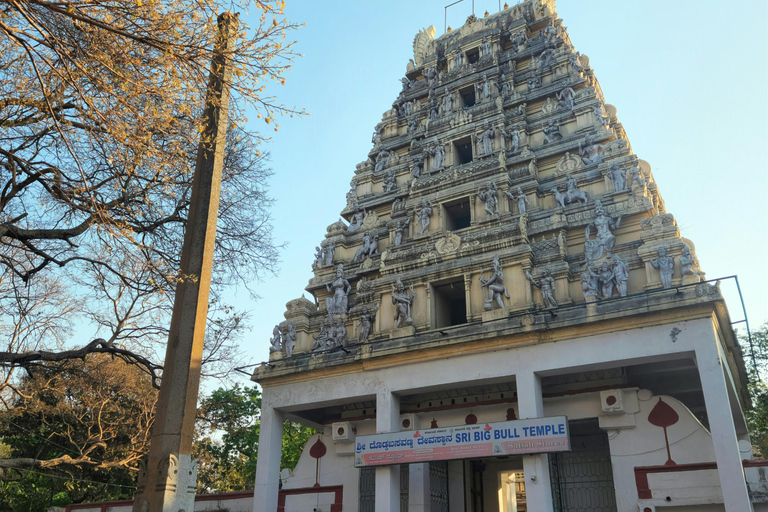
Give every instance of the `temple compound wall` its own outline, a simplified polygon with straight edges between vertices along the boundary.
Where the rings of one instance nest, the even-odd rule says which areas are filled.
[[[305,288],[315,300],[300,298],[286,304],[285,319],[274,328],[269,362],[257,368],[252,378],[264,388],[254,511],[415,511],[456,512],[579,511],[616,512],[768,510],[768,465],[753,456],[743,413],[749,402],[744,364],[718,283],[705,280],[692,242],[681,236],[674,216],[667,212],[650,165],[634,153],[614,107],[606,103],[588,57],[575,51],[551,0],[529,0],[482,18],[471,16],[463,26],[436,38],[433,26],[418,33],[397,100],[376,125],[369,154],[355,169],[340,220],[329,225],[312,262],[314,276]],[[288,419],[319,429],[307,444],[295,471],[280,470],[282,423]]]

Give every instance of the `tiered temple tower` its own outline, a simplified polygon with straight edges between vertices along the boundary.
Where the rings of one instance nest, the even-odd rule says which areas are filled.
[[[253,377],[264,389],[264,414],[256,502],[273,511],[278,497],[275,461],[279,461],[279,424],[286,416],[318,427],[341,423],[358,434],[466,424],[477,411],[439,418],[433,402],[457,407],[458,396],[482,402],[484,421],[544,417],[546,391],[579,395],[577,412],[564,406],[570,419],[599,417],[602,430],[634,427],[645,392],[672,396],[691,421],[704,421],[712,430],[708,451],[720,467],[740,472],[742,457],[735,443],[748,435],[738,412],[745,399],[743,367],[718,287],[705,283],[691,242],[681,237],[674,217],[666,211],[649,164],[635,154],[613,106],[606,103],[588,58],[574,49],[551,0],[529,0],[484,18],[469,17],[464,26],[436,38],[433,26],[418,33],[399,96],[375,128],[370,153],[355,169],[341,221],[330,224],[313,261],[314,276],[306,288],[316,301],[299,298],[288,303],[284,321],[275,328],[269,365],[258,367]],[[525,455],[518,469],[526,474],[528,502],[553,510],[547,455]],[[400,498],[399,467],[386,466],[375,469],[376,510],[396,510]],[[364,508],[358,469],[347,469],[325,485],[345,485],[345,501]],[[745,478],[725,476],[721,468],[722,497],[747,509]],[[627,470],[613,464],[619,510],[637,510],[638,497],[626,488]],[[613,411],[599,391],[613,388],[626,403]],[[706,413],[714,403],[737,413],[719,422]],[[654,371],[671,380],[683,379],[687,385],[654,388]],[[724,363],[727,372],[706,383],[702,368]],[[347,437],[334,431],[339,458]],[[594,395],[592,407],[580,402]],[[472,471],[463,466],[465,482]],[[415,470],[411,464],[411,497]]]

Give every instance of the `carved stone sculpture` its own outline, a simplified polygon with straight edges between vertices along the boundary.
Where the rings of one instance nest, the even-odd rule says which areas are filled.
[[[369,337],[372,332],[376,314],[379,308],[378,302],[375,308],[372,312],[369,312],[368,308],[364,306],[358,321],[358,326],[359,334],[358,339],[359,343],[367,342]]]
[[[413,116],[415,117],[411,117],[408,121],[407,129],[407,133],[412,133],[418,130],[419,125],[419,121],[417,117]]]
[[[542,128],[544,135],[544,139],[543,144],[551,143],[556,141],[562,139],[562,134],[561,134],[559,125],[555,123],[554,119],[550,119]]]
[[[568,58],[574,72],[579,73],[584,69],[580,62],[580,52],[570,54]]]
[[[412,164],[410,170],[411,176],[415,179],[420,177],[423,167],[423,158],[417,158]]]
[[[377,156],[376,161],[374,169],[374,172],[379,172],[383,170],[386,165],[388,159],[390,155],[389,151],[385,151],[380,152]]]
[[[435,81],[438,75],[436,66],[430,66],[424,71],[424,75],[426,79],[427,83],[427,85],[431,87],[433,85],[433,81]]]
[[[517,204],[518,212],[521,214],[525,214],[527,211],[527,206],[529,202],[526,195],[523,193],[522,189],[519,185],[516,193],[509,191],[505,191],[505,193],[510,200]]]
[[[634,191],[636,187],[641,191],[641,195],[645,196],[647,193],[647,189],[648,179],[644,176],[642,171],[638,164],[636,163],[630,168],[629,172],[632,182],[631,187]]]
[[[592,266],[588,265],[582,273],[581,272],[580,278],[582,289],[586,302],[593,302],[599,298],[599,274]]]
[[[433,161],[432,170],[438,170],[442,168],[444,164],[445,156],[445,150],[443,141],[441,140],[436,144],[427,149],[427,154],[433,157]]]
[[[374,129],[374,131],[372,137],[372,143],[375,145],[379,144],[381,139],[382,131],[382,126],[381,126],[377,124]]]
[[[612,182],[614,186],[614,191],[617,192],[625,191],[627,183],[626,182],[626,171],[616,164],[614,164],[611,168],[607,174],[607,176]]]
[[[601,267],[599,273],[600,277],[601,289],[603,298],[607,299],[612,298],[615,281],[614,273],[611,264],[604,260]]]
[[[527,270],[525,274],[526,277],[531,283],[533,285],[540,288],[544,307],[548,309],[553,308],[557,308],[558,304],[554,297],[555,285],[555,281],[549,270],[545,269],[542,272],[539,280],[534,279],[532,275]]]
[[[604,111],[601,105],[598,105],[593,108],[593,113],[595,117],[597,123],[601,126],[606,126],[610,123],[610,119],[604,115]]]
[[[463,65],[463,52],[458,49],[454,51],[454,69],[460,69]]]
[[[556,110],[558,105],[551,97],[547,97],[547,98],[541,109],[542,113],[546,114],[550,114]]]
[[[410,326],[413,322],[411,314],[411,309],[415,296],[413,290],[413,285],[410,284],[409,291],[406,291],[405,287],[400,279],[398,277],[396,285],[392,285],[392,303],[395,308],[395,315],[394,319],[396,323],[396,328],[402,327],[404,323]]]
[[[561,193],[557,187],[551,189],[559,206],[563,209],[568,204],[576,202],[586,204],[589,198],[587,192],[579,190],[577,182],[569,173],[566,177],[566,189],[565,193]]]
[[[344,278],[344,271],[343,264],[339,264],[337,268],[335,279],[331,284],[326,284],[327,291],[332,293],[332,297],[326,299],[326,308],[329,314],[346,314],[348,310],[348,297],[351,287],[349,281]]]
[[[522,116],[525,119],[527,116],[527,103],[520,103],[522,104],[518,105],[517,114]]]
[[[312,264],[312,268],[314,269],[318,268],[323,265],[324,261],[325,254],[325,250],[319,246],[316,246],[315,251],[316,251],[315,256],[315,260]]]
[[[651,265],[660,272],[660,276],[663,288],[668,289],[672,287],[672,279],[674,272],[674,257],[667,256],[667,252],[665,247],[659,247],[657,251],[658,257],[650,260]]]
[[[397,189],[397,181],[394,169],[384,177],[383,188],[385,193],[393,191]]]
[[[585,139],[584,143],[579,142],[579,153],[585,165],[598,164],[602,161],[602,155],[600,152],[605,145],[595,143],[593,137],[588,134]]]
[[[378,247],[378,235],[366,232],[363,237],[363,247],[357,250],[355,255],[352,262],[356,262],[368,256],[372,256],[379,254]]]
[[[439,105],[437,101],[433,98],[429,100],[429,110],[428,117],[430,121],[435,121],[438,117],[439,109]]]
[[[679,259],[681,267],[681,273],[683,276],[688,275],[693,275],[697,272],[693,268],[695,264],[695,261],[692,255],[688,246],[684,246],[682,253]]]
[[[491,55],[491,45],[489,41],[485,38],[483,38],[481,44],[482,56],[483,58],[488,57]]]
[[[554,58],[554,50],[550,49],[546,49],[541,53],[537,62],[537,71],[541,72],[545,69],[551,65]]]
[[[332,265],[335,254],[335,245],[333,242],[329,242],[324,249],[325,261],[325,265]]]
[[[429,228],[430,223],[433,210],[431,202],[425,198],[423,198],[421,206],[417,213],[417,216],[421,224],[421,229],[419,234],[423,234],[427,232]]]
[[[319,334],[313,335],[314,341],[312,347],[312,351],[332,349],[344,345],[346,341],[346,329],[340,316],[334,321],[333,316],[329,314],[326,327],[325,323],[321,324]]]
[[[505,139],[510,141],[511,145],[511,150],[516,153],[519,149],[519,144],[520,138],[518,130],[512,130],[508,133],[502,126],[502,133]]]
[[[287,330],[284,341],[283,346],[284,344],[285,353],[286,357],[290,358],[292,356],[292,352],[296,344],[297,334],[294,327],[292,323],[288,323]]]
[[[453,107],[453,98],[447,86],[444,91],[443,108],[444,113],[447,114],[451,112]]]
[[[270,339],[270,353],[278,352],[282,352],[282,335],[279,329],[279,326],[276,325],[273,330],[273,335]]]
[[[627,295],[627,285],[629,277],[629,265],[621,259],[616,253],[613,257],[613,272],[615,284],[620,296],[625,298]]]
[[[486,184],[486,190],[478,189],[477,195],[484,204],[484,209],[487,215],[491,216],[498,214],[498,194],[495,183],[489,180]]]
[[[358,199],[356,189],[356,183],[354,179],[350,183],[350,189],[347,193],[346,198],[348,207],[354,205],[356,200]]]
[[[529,91],[531,91],[541,84],[541,80],[538,76],[534,76],[527,79],[527,84]]]
[[[398,221],[394,231],[393,244],[395,246],[401,246],[403,237],[405,231],[409,225],[411,219],[406,219],[406,222]]]
[[[574,107],[575,99],[575,92],[570,86],[557,93],[556,96],[561,106],[571,111]]]
[[[405,210],[405,201],[397,197],[392,204],[391,217],[395,217],[395,216],[403,214]]]
[[[588,262],[594,261],[603,257],[604,253],[607,258],[611,258],[611,252],[615,243],[616,239],[611,230],[618,229],[622,218],[620,215],[616,221],[606,215],[603,207],[600,201],[595,201],[595,218],[588,225],[585,229],[585,255]],[[595,240],[590,239],[590,232],[594,229],[596,236]]]
[[[516,33],[511,39],[512,47],[515,53],[520,52],[521,47],[525,45],[527,40],[526,36],[522,30]]]
[[[500,95],[504,98],[508,98],[511,93],[511,87],[510,83],[506,79],[505,73],[501,72],[498,79],[497,86]]]
[[[495,301],[501,309],[504,307],[502,295],[508,299],[511,298],[504,283],[503,271],[498,256],[493,259],[491,275],[486,279],[481,275],[479,278],[485,301],[484,308],[487,312],[493,308],[493,302]]]
[[[493,153],[493,143],[495,136],[495,132],[494,128],[490,126],[489,122],[486,121],[482,132],[480,136],[480,140],[482,145],[483,155],[488,155]]]
[[[354,233],[359,230],[362,225],[364,219],[366,214],[364,207],[363,209],[355,212],[352,217],[349,225],[346,229],[348,233]]]
[[[489,98],[491,94],[491,88],[490,83],[488,79],[487,74],[483,74],[482,81],[483,79],[480,89],[482,98],[485,99]]]
[[[558,31],[554,26],[551,19],[546,26],[542,31],[542,33],[546,40],[550,41],[554,39],[557,35]]]

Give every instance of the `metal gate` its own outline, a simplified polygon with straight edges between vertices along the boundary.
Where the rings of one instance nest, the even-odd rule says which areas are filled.
[[[449,508],[448,493],[448,461],[441,461],[439,462],[430,462],[429,467],[431,512],[448,512]]]
[[[374,512],[375,506],[375,467],[360,467],[359,494],[359,512]],[[400,508],[401,512],[408,512],[409,490],[409,465],[404,464],[400,466]]]
[[[375,467],[360,467],[359,494],[359,512],[375,512]]]
[[[569,421],[572,451],[553,454],[549,455],[553,499],[555,512],[617,512],[616,500],[607,434],[599,429],[597,419]]]

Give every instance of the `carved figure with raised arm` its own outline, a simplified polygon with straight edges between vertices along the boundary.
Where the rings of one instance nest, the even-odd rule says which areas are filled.
[[[644,176],[642,171],[640,167],[636,161],[632,168],[630,168],[629,173],[631,177],[632,181],[631,187],[634,187],[635,182],[640,188],[643,196],[646,194],[647,190],[648,179]]]
[[[619,216],[615,221],[607,215],[600,201],[595,201],[595,218],[588,225],[585,229],[585,253],[587,261],[593,261],[603,257],[603,253],[608,258],[612,257],[611,252],[615,243],[616,239],[612,231],[618,229],[623,216]],[[590,239],[590,232],[595,231],[596,239]]]
[[[405,230],[408,228],[410,221],[410,217],[403,222],[398,221],[394,231],[393,246],[401,246]]]
[[[380,303],[377,303],[373,311],[369,312],[368,308],[364,306],[358,321],[358,331],[359,329],[358,341],[361,343],[367,342],[369,337],[372,332],[376,314],[380,307]]]
[[[273,335],[270,339],[270,353],[278,352],[282,352],[282,335],[280,331],[279,326],[276,325],[273,330]]]
[[[521,187],[518,186],[516,193],[508,190],[504,192],[510,200],[517,204],[518,211],[521,214],[525,214],[527,211],[527,206],[529,202]]]
[[[511,150],[516,153],[519,149],[519,142],[520,140],[519,131],[515,129],[509,131],[508,133],[502,126],[502,133],[506,140],[509,140],[511,144]]]
[[[540,72],[551,65],[554,58],[554,50],[550,49],[546,49],[540,54],[537,64],[537,70]]]
[[[550,41],[554,39],[558,34],[558,30],[555,28],[552,20],[550,20],[546,26],[542,31],[543,34],[546,40]]]
[[[486,190],[482,190],[482,188],[478,188],[478,192],[477,194],[480,200],[484,202],[484,209],[487,215],[491,216],[498,214],[498,194],[495,183],[489,180],[486,184]]]
[[[629,276],[629,265],[616,254],[613,255],[613,269],[614,280],[616,284],[616,287],[621,297],[627,297],[627,287]]]
[[[488,278],[484,278],[481,273],[479,278],[485,299],[484,310],[492,310],[494,300],[500,308],[504,307],[502,295],[509,300],[510,296],[504,282],[503,270],[497,255],[492,262],[492,270],[491,274]]]
[[[545,308],[558,308],[558,303],[554,297],[555,285],[555,281],[549,270],[545,269],[541,272],[541,276],[539,280],[534,279],[530,272],[526,271],[525,273],[526,277],[534,286],[538,287],[541,291],[543,303]]]
[[[396,328],[402,327],[404,323],[410,326],[413,322],[411,312],[411,308],[415,297],[413,289],[413,285],[410,285],[408,292],[399,277],[396,283],[392,285],[392,303],[395,308],[395,314],[394,319],[396,323]]]
[[[427,232],[429,228],[430,223],[433,212],[433,208],[431,202],[423,197],[421,206],[417,213],[417,216],[421,224],[421,229],[419,234],[423,234]]]
[[[579,152],[585,165],[598,164],[602,161],[602,153],[599,152],[604,148],[603,144],[595,143],[592,135],[588,134],[586,137],[584,142],[579,142]]]
[[[284,344],[285,353],[286,357],[290,358],[292,356],[292,352],[296,344],[297,334],[294,327],[292,323],[288,323],[287,330],[284,341],[283,346]]]
[[[667,256],[667,251],[665,247],[659,247],[657,251],[658,257],[650,260],[651,265],[660,272],[660,276],[663,288],[668,289],[672,287],[672,279],[674,272],[674,257]]]
[[[354,233],[358,231],[362,225],[364,218],[366,214],[364,207],[362,210],[358,210],[352,217],[349,225],[346,230],[349,233]]]
[[[348,296],[351,290],[351,286],[348,280],[344,279],[344,271],[343,264],[339,264],[336,273],[334,281],[330,284],[326,284],[326,290],[332,293],[332,297],[326,299],[326,308],[329,314],[346,314],[348,310]]]
[[[315,260],[312,265],[313,269],[317,268],[323,265],[324,261],[325,254],[325,250],[319,246],[316,246],[315,251]]]

